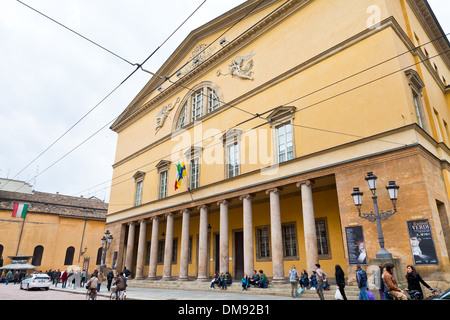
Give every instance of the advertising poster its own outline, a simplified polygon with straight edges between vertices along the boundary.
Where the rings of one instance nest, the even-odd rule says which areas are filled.
[[[362,265],[367,265],[366,247],[363,232],[362,226],[352,226],[350,227],[346,227],[345,229],[347,241],[347,246],[349,258],[349,265],[355,265],[359,264]]]
[[[421,220],[407,221],[407,224],[409,233],[411,248],[415,265],[421,265],[438,264],[436,252],[432,236],[431,228],[428,219],[423,219]]]

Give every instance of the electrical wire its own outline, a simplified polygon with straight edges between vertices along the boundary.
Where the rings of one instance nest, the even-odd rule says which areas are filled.
[[[438,54],[425,60],[421,61],[395,71],[378,78],[352,88],[310,105],[304,108],[291,112],[295,113],[320,104],[368,85],[381,80],[387,77],[403,71],[429,60],[450,52],[450,50]],[[84,190],[77,193],[76,194],[84,193],[83,192],[112,181],[148,166],[172,155],[179,153],[181,151],[177,151],[164,156],[143,165],[137,168],[135,168],[121,175],[90,188]],[[368,137],[348,133],[335,131],[324,129],[310,127],[302,125],[294,124],[294,127],[321,131],[324,132],[349,136],[363,139]],[[275,118],[270,121],[266,122],[246,130],[243,134],[251,131],[279,120],[280,118]],[[405,146],[405,144],[381,139],[375,139],[378,141]],[[130,178],[111,185],[99,190],[107,189],[130,180],[133,178]],[[223,143],[220,140],[218,143],[209,145],[202,150],[210,148]],[[200,140],[201,144],[203,141],[212,139],[215,135]],[[221,134],[237,126],[237,124],[231,128],[221,131]],[[157,167],[146,171],[146,173],[157,170]],[[265,112],[266,113],[280,107],[276,107]],[[181,158],[175,159],[175,161],[185,159],[182,156]],[[199,142],[193,144],[194,147]],[[285,117],[284,115],[280,117],[281,118]],[[249,120],[248,118],[245,122]]]
[[[207,0],[204,0],[188,17],[177,27],[175,31],[170,34],[157,49],[156,49],[140,64],[132,64],[136,66],[135,70],[131,73],[117,86],[110,92],[98,103],[92,108],[73,125],[42,152],[29,163],[18,173],[13,177],[6,182],[0,189],[4,188],[7,184],[20,174],[52,147],[60,140],[77,125],[93,111],[110,96],[116,91],[130,78],[142,67],[142,65],[146,63],[177,31],[194,15]],[[16,0],[17,1],[43,15],[42,13],[20,1]],[[61,24],[56,21],[45,15],[44,15],[53,21],[61,25]],[[77,33],[79,35],[91,42],[92,41],[81,35]],[[31,181],[37,177],[37,176],[29,180]],[[63,25],[63,27],[68,28]],[[109,52],[111,51],[105,49]],[[72,31],[71,29],[68,30]]]

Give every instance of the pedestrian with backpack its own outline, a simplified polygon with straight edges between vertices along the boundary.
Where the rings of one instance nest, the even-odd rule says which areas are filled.
[[[368,284],[367,281],[367,275],[365,271],[360,267],[362,266],[358,264],[357,266],[356,279],[357,277],[358,288],[360,289],[359,296],[359,300],[368,300],[367,289]]]

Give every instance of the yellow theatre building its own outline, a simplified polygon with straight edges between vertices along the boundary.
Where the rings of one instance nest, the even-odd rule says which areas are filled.
[[[405,282],[406,265],[413,264],[425,280],[447,287],[450,279],[450,231],[449,227],[450,163],[450,90],[445,80],[450,78],[450,44],[427,2],[423,0],[265,0],[250,0],[192,31],[135,97],[111,127],[118,135],[110,199],[106,227],[115,236],[106,260],[120,271],[125,265],[136,279],[179,280],[207,280],[216,272],[230,272],[235,279],[262,269],[273,283],[287,282],[290,266],[311,273],[318,262],[331,279],[337,264],[342,266],[350,283],[354,282],[357,263],[367,270],[387,261],[395,262],[398,281]],[[179,186],[175,188],[182,165],[186,167]],[[354,202],[362,194],[362,205]],[[368,187],[375,180],[376,187]]]

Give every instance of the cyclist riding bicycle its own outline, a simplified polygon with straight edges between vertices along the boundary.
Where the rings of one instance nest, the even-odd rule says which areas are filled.
[[[98,279],[96,274],[94,273],[89,280],[86,285],[86,289],[88,289],[89,293],[89,295],[90,297],[92,293],[94,297],[97,290],[98,280]]]
[[[117,274],[116,278],[114,281],[113,285],[116,285],[115,290],[116,300],[117,298],[118,300],[120,291],[122,291],[126,289],[125,279],[122,271],[120,274]]]

